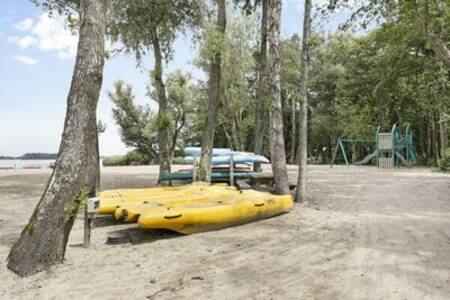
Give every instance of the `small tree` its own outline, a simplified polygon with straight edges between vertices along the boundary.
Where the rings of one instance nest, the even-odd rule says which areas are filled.
[[[139,153],[144,156],[150,156],[152,160],[157,159],[158,155],[156,150],[157,138],[155,133],[154,116],[149,107],[147,106],[140,106],[135,104],[135,97],[133,93],[131,85],[127,85],[122,81],[117,81],[114,85],[114,91],[111,91],[107,94],[115,106],[112,111],[113,113],[113,117],[119,126],[122,140],[127,146],[136,148]]]
[[[166,88],[163,79],[163,60],[169,60],[172,54],[172,45],[178,34],[183,33],[190,28],[194,28],[199,25],[201,20],[202,2],[198,0],[169,1],[163,0],[134,0],[136,1],[114,2],[111,6],[111,20],[108,32],[114,41],[122,41],[125,51],[134,53],[139,63],[148,50],[153,50],[154,66],[151,75],[156,97],[159,107],[157,118],[160,176],[165,173],[170,172],[170,161],[169,130],[172,123],[168,112]]]

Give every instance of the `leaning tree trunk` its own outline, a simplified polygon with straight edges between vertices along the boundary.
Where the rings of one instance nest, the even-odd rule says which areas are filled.
[[[211,171],[212,149],[214,145],[214,136],[217,117],[220,100],[223,98],[223,93],[221,85],[221,50],[215,53],[211,63],[209,72],[208,93],[208,106],[207,117],[203,133],[201,157],[199,165],[198,176],[198,180],[209,182],[210,180]],[[224,35],[226,27],[226,0],[217,0],[218,9],[217,18],[217,29],[220,34]]]
[[[158,115],[158,129],[159,163],[159,176],[161,177],[163,174],[170,173],[171,166],[170,159],[170,151],[168,131],[168,127],[170,126],[167,111],[167,100],[164,83],[162,77],[162,54],[159,41],[156,30],[154,31],[152,42],[154,54],[155,62],[153,73],[153,78],[159,106]]]
[[[46,269],[51,266],[63,262],[67,241],[82,198],[79,194],[84,194],[84,190],[90,191],[91,195],[95,194],[95,188],[98,164],[97,149],[98,137],[97,133],[96,110],[101,86],[104,61],[104,41],[106,22],[106,0],[80,0],[80,28],[77,55],[69,94],[64,129],[55,168],[42,197],[17,242],[12,248],[8,258],[8,268],[21,276],[27,276]]]
[[[258,69],[258,77],[257,100],[256,110],[255,117],[254,140],[254,154],[263,154],[263,147],[264,133],[263,129],[264,117],[264,105],[267,94],[267,26],[268,4],[269,0],[262,0],[262,9],[261,30],[260,53]]]
[[[311,0],[305,0],[305,10],[303,26],[303,34],[301,54],[300,85],[300,95],[301,99],[300,108],[299,133],[299,154],[298,158],[299,166],[296,196],[296,201],[300,202],[302,201],[306,201],[307,193],[307,126],[308,106],[307,89],[308,85],[309,51],[309,41],[311,26]]]
[[[280,29],[281,9],[282,5],[281,0],[273,0],[270,2],[269,13],[269,44],[271,69],[271,90],[270,94],[271,98],[271,113],[270,117],[271,125],[271,161],[275,184],[275,194],[288,194],[289,192],[288,176],[287,171],[285,144],[283,128],[283,118],[281,101],[280,74],[281,69],[280,56]]]

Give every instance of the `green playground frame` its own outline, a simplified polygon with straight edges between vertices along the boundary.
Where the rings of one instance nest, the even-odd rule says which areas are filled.
[[[411,166],[416,163],[416,152],[413,143],[413,135],[409,122],[406,127],[405,134],[401,135],[398,127],[395,123],[390,132],[380,132],[381,126],[378,126],[373,139],[345,139],[338,137],[330,165],[331,168],[335,163],[339,150],[342,154],[342,156],[346,165],[359,165],[370,164],[375,158],[377,167],[384,168],[397,168],[402,165]],[[372,146],[374,150],[359,161],[349,161],[345,145],[350,144],[353,146],[360,145]]]

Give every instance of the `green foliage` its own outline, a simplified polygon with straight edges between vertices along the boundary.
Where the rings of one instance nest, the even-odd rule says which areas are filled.
[[[170,148],[173,152],[176,146],[182,147],[192,139],[193,134],[192,127],[196,118],[193,106],[200,93],[199,88],[194,84],[190,74],[184,74],[180,71],[176,71],[169,75],[167,81],[167,111],[163,114],[155,114],[150,110],[149,106],[142,106],[135,104],[135,97],[133,93],[131,85],[127,85],[122,81],[117,81],[114,86],[114,90],[107,93],[114,105],[113,112],[113,116],[119,127],[122,140],[127,146],[134,148],[142,155],[149,158],[142,161],[157,161],[158,155],[157,148],[157,135],[158,129],[164,128],[168,130],[170,142]],[[127,160],[116,157],[110,159],[112,165],[126,165],[130,163]],[[150,90],[147,95],[153,98],[157,96]]]
[[[138,61],[141,61],[144,55],[153,47],[155,40],[159,40],[163,52],[167,60],[172,56],[172,45],[174,41],[179,34],[184,34],[188,30],[194,30],[202,23],[202,16],[201,12],[204,11],[203,2],[199,0],[180,0],[176,1],[156,0],[135,0],[133,1],[111,1],[109,7],[109,20],[108,33],[114,43],[119,41],[122,43],[124,51],[135,55]]]
[[[104,167],[113,166],[117,166],[138,165],[146,165],[154,162],[153,158],[148,155],[146,155],[137,150],[131,150],[125,155],[119,155],[111,156],[103,158],[102,162]]]
[[[102,159],[102,162],[103,166],[107,167],[110,166],[122,166],[127,165],[126,162],[126,157],[123,155],[116,155],[112,156],[109,156]]]
[[[175,164],[185,164],[184,159],[184,157],[180,156],[178,157],[174,157],[172,163]]]
[[[446,171],[450,171],[450,148],[448,148],[442,151],[442,157],[439,161],[439,166],[441,170]]]
[[[83,187],[80,191],[79,194],[75,200],[71,203],[64,206],[64,218],[67,220],[71,219],[76,217],[76,214],[79,208],[87,203],[87,200],[90,192],[87,187]]]
[[[156,117],[156,128],[160,129],[158,130],[165,129],[169,130],[173,129],[173,117],[171,112],[167,111],[168,112],[160,112]]]
[[[157,130],[154,125],[154,121],[155,117],[148,106],[135,105],[135,97],[133,93],[131,85],[127,85],[122,81],[117,81],[114,85],[114,91],[111,91],[107,94],[115,106],[113,109],[113,116],[119,127],[122,140],[126,145],[137,149],[143,154],[153,157],[157,157],[156,151],[154,150],[157,139],[156,134]]]
[[[257,27],[254,17],[239,14],[228,19],[225,35],[220,34],[214,23],[207,23],[203,35],[202,42],[200,46],[199,56],[196,61],[196,65],[206,71],[208,70],[210,61],[215,59],[214,54],[220,50],[222,54],[221,59],[221,82],[224,92],[218,116],[215,139],[215,147],[230,147],[238,150],[251,149],[254,119],[256,72],[257,65],[254,53],[257,45]],[[196,127],[200,130],[203,128],[207,105],[205,101],[206,95],[204,95],[202,100],[197,101],[196,109],[199,117]],[[201,84],[206,87],[206,82]]]

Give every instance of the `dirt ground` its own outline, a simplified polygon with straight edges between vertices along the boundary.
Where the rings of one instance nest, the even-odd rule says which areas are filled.
[[[22,280],[6,269],[6,259],[10,248],[26,223],[43,190],[50,173],[48,170],[0,171],[0,299],[123,299],[330,299],[450,299],[450,175],[434,172],[428,169],[383,170],[370,167],[347,167],[309,166],[309,204],[297,205],[292,212],[278,217],[218,231],[185,236],[165,233],[141,232],[133,225],[120,225],[108,219],[99,219],[93,233],[91,250],[82,248],[82,218],[78,218],[71,235],[64,264]],[[102,171],[102,189],[125,187],[145,187],[155,182],[157,168],[149,166],[106,168]],[[109,245],[104,243],[109,232],[127,232],[131,237],[131,244]],[[290,178],[295,180],[297,167],[290,166]]]

